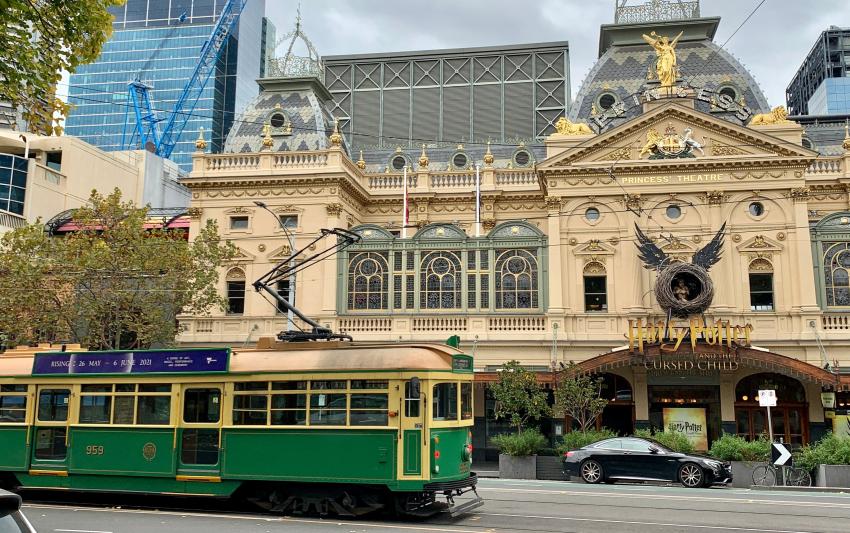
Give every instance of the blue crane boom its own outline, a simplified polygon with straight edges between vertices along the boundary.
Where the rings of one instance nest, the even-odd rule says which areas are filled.
[[[234,31],[247,0],[228,0],[222,11],[210,36],[201,49],[199,60],[191,76],[180,95],[168,118],[164,120],[165,126],[160,134],[158,124],[164,121],[156,116],[156,111],[151,104],[150,91],[152,87],[136,79],[127,86],[136,121],[135,130],[143,147],[149,142],[153,144],[155,153],[165,158],[170,157],[210,77],[215,70],[218,59],[229,35]]]

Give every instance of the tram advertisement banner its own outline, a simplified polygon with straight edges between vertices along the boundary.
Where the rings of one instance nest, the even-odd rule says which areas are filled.
[[[676,432],[685,435],[693,445],[696,450],[703,451],[708,450],[708,441],[706,417],[706,410],[703,408],[663,408],[663,416],[664,430],[668,432]]]
[[[230,349],[179,349],[171,350],[76,352],[51,352],[35,353],[32,375],[83,374],[176,373],[197,373],[226,372],[228,368]]]

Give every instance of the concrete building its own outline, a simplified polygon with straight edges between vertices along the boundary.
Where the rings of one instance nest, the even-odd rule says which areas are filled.
[[[786,89],[789,112],[794,115],[817,115],[850,114],[850,28],[831,27],[827,30],[823,31],[813,45],[811,50]]]
[[[189,201],[189,191],[177,181],[180,173],[176,164],[144,151],[118,152],[107,153],[74,137],[46,137],[0,129],[0,233],[37,221],[48,222],[61,214],[85,204],[92,190],[107,194],[117,188],[121,190],[123,197],[140,205],[150,205],[155,208],[170,207],[187,208]]]
[[[210,35],[226,0],[128,0],[123,6],[109,8],[114,17],[112,36],[95,62],[79,67],[71,77],[67,100],[75,106],[65,122],[66,132],[106,151],[143,147],[121,145],[128,121],[130,134],[135,121],[126,86],[137,77],[152,87],[152,105],[161,119],[167,117],[197,65],[201,48]],[[274,26],[264,17],[266,0],[249,0],[240,17],[237,30],[231,34],[220,56],[216,70],[206,85],[171,157],[186,171],[191,167],[191,153],[201,128],[211,136],[212,147],[219,151],[237,113],[259,92],[255,80],[262,76],[269,42],[274,43]]]

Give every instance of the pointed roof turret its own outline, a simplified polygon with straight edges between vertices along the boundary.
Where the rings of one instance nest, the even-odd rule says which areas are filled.
[[[274,78],[298,78],[313,77],[321,79],[323,71],[323,66],[319,55],[314,46],[302,29],[300,7],[299,3],[294,29],[284,35],[276,42],[275,52],[286,43],[286,53],[269,60],[268,76]],[[300,39],[306,49],[306,55],[300,55],[294,52],[296,42]]]

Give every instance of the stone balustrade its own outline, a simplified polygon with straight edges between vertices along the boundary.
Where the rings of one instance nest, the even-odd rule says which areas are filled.
[[[809,176],[844,176],[844,169],[843,158],[818,158],[806,170],[806,174]]]

